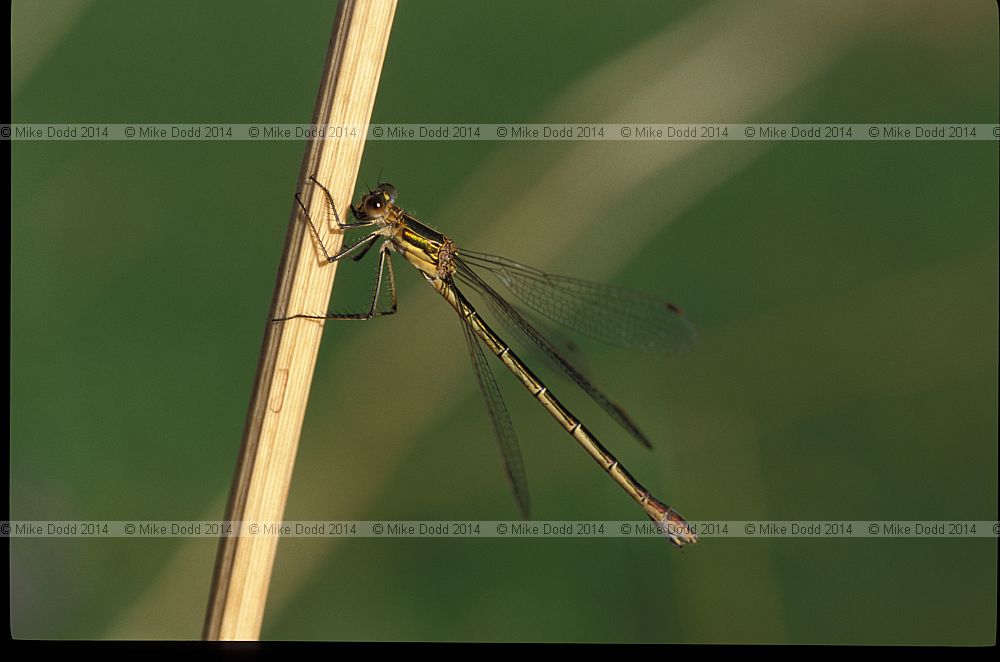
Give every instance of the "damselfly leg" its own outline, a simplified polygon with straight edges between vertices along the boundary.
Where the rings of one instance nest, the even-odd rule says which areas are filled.
[[[377,262],[375,284],[370,307],[366,313],[344,313],[310,314],[302,313],[271,320],[277,322],[295,319],[369,320],[374,317],[395,314],[398,306],[396,286],[392,264],[389,254],[389,245],[383,241]],[[372,232],[332,255],[325,245],[301,197],[297,194],[296,199],[311,231],[312,236],[328,262],[333,263],[349,256],[355,261],[361,260],[383,236],[378,232]],[[324,192],[338,228],[343,230],[374,226],[376,221],[366,220],[345,224],[341,223],[331,194],[321,183],[311,178]],[[388,310],[379,310],[379,303],[386,272],[391,300],[391,304]]]

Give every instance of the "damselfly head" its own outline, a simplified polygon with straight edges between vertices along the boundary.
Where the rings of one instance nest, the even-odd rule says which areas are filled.
[[[388,207],[395,202],[397,194],[396,188],[392,185],[388,183],[380,183],[375,189],[364,196],[359,206],[367,218],[377,218],[384,215]]]

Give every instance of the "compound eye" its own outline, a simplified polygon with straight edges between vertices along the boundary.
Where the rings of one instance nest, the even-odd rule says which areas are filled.
[[[366,197],[364,204],[365,213],[370,217],[379,217],[384,214],[387,206],[387,202],[384,196],[381,192],[377,191],[376,192]]]
[[[392,184],[388,183],[380,183],[378,189],[388,197],[389,202],[394,204],[397,198],[397,190]]]

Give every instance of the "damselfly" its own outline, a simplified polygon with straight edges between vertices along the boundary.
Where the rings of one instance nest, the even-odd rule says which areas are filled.
[[[359,261],[378,243],[379,249],[374,290],[370,308],[366,313],[298,314],[276,320],[283,321],[297,318],[366,320],[397,312],[396,288],[390,253],[396,252],[414,267],[458,313],[514,497],[523,516],[528,517],[529,502],[524,469],[515,431],[482,347],[490,350],[524,385],[535,399],[644,510],[669,540],[678,546],[698,541],[694,531],[678,513],[652,495],[627,470],[555,396],[484,320],[459,288],[459,283],[478,293],[498,319],[533,344],[617,422],[646,447],[652,446],[627,413],[566,359],[526,316],[479,274],[490,273],[515,295],[519,302],[542,317],[599,340],[623,346],[651,350],[682,350],[690,348],[697,338],[693,325],[675,305],[629,290],[548,274],[505,258],[458,248],[449,238],[414,218],[396,204],[397,191],[391,184],[381,183],[350,208],[354,221],[342,222],[330,191],[313,177],[312,181],[323,190],[337,229],[344,231],[366,228],[373,230],[333,255],[328,251],[306,207],[297,195],[311,233],[329,263],[348,257]],[[386,279],[392,301],[387,310],[379,304]]]

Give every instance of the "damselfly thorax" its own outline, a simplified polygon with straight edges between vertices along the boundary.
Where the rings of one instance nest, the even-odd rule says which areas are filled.
[[[352,207],[352,211],[359,220],[369,219],[384,223],[385,228],[383,233],[391,243],[391,248],[424,274],[432,279],[449,277],[455,270],[453,259],[458,252],[458,248],[449,238],[413,217],[395,204],[396,188],[389,184],[383,184],[374,190],[367,193],[358,204]]]

